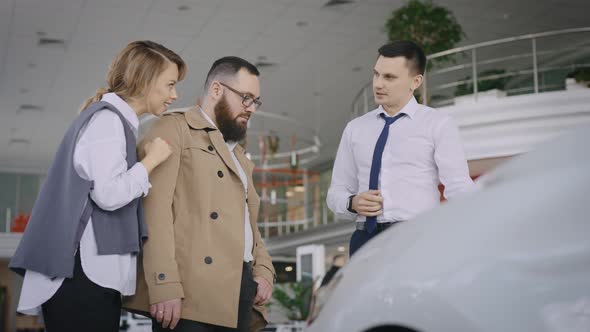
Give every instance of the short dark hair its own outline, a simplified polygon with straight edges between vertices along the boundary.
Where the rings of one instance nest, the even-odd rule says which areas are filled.
[[[401,40],[399,41],[395,41],[384,45],[380,47],[378,51],[380,55],[389,58],[398,57],[402,56],[406,59],[408,63],[408,67],[412,70],[417,72],[422,75],[424,74],[426,65],[426,57],[422,49],[415,43],[411,41],[405,40]]]
[[[259,76],[260,74],[257,68],[252,64],[246,60],[239,57],[233,56],[227,56],[219,59],[215,61],[208,72],[204,87],[206,91],[210,87],[211,82],[221,76],[232,77],[238,73],[242,69],[246,69],[251,75]]]

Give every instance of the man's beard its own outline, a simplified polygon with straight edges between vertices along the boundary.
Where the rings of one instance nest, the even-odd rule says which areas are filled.
[[[223,136],[225,141],[231,141],[238,142],[242,140],[246,135],[247,125],[241,125],[238,123],[238,119],[242,114],[239,115],[233,119],[229,104],[224,95],[215,106],[214,111],[218,127]]]

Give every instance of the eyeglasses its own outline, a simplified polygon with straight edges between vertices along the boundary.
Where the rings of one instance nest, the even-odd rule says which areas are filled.
[[[255,109],[258,109],[262,104],[261,100],[260,102],[260,97],[254,98],[251,94],[245,93],[238,91],[224,83],[220,82],[219,83],[219,84],[229,89],[229,90],[242,97],[242,105],[245,107],[249,107],[253,104],[255,104]]]

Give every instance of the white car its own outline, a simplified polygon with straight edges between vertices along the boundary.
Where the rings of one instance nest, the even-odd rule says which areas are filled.
[[[478,180],[478,191],[450,201],[415,219],[392,227],[375,238],[358,251],[327,287],[316,295],[316,303],[307,332],[339,331],[370,332],[382,331],[425,332],[590,332],[590,128],[586,127],[567,134],[543,145],[533,152],[515,158]]]

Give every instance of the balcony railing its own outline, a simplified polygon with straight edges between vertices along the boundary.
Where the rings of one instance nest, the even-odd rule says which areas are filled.
[[[427,56],[427,69],[421,89],[419,93],[422,103],[436,107],[453,105],[455,96],[470,95],[476,103],[482,91],[493,89],[502,90],[507,96],[531,93],[538,93],[565,89],[565,78],[581,68],[590,68],[590,27],[584,27],[532,34],[495,40],[452,49]],[[359,91],[355,97],[351,106],[351,114],[353,118],[363,114],[375,108],[372,90],[372,82],[368,82]]]

